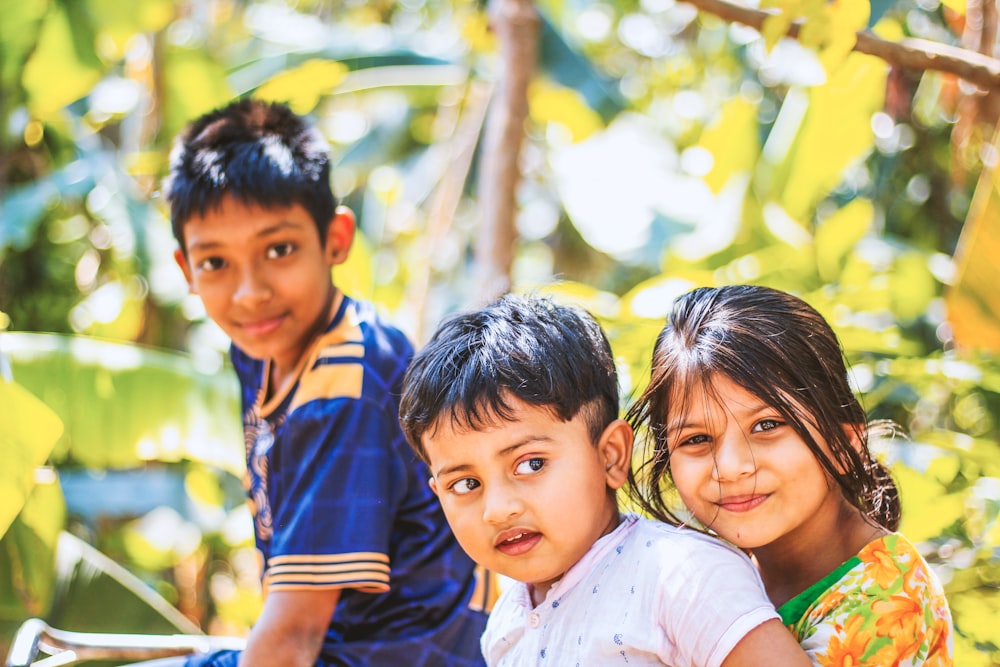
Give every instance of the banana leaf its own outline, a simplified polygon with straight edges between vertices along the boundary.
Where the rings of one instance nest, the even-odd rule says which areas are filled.
[[[0,451],[4,452],[4,465],[0,467],[0,538],[4,535],[15,518],[21,511],[36,482],[36,469],[46,461],[64,428],[57,415],[35,396],[22,387],[8,380],[0,379]]]
[[[189,357],[177,353],[79,336],[31,333],[0,333],[0,348],[8,355],[13,374],[18,383],[48,406],[62,422],[65,430],[52,450],[51,462],[60,467],[76,465],[96,469],[118,469],[138,467],[148,461],[193,461],[211,465],[241,476],[244,464],[237,378],[226,368],[212,372],[200,370]]]

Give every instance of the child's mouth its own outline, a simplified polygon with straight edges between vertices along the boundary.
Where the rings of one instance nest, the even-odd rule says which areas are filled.
[[[495,548],[504,554],[510,556],[515,556],[520,555],[529,551],[540,541],[541,537],[540,533],[528,531],[518,531],[510,533],[502,534],[500,539],[495,543]]]
[[[277,317],[251,322],[244,323],[241,325],[245,333],[255,336],[263,336],[272,332],[278,328],[282,322],[282,318]]]
[[[735,496],[723,498],[717,503],[722,509],[732,512],[740,513],[749,511],[757,507],[767,499],[768,495],[758,494],[753,495],[739,496]]]

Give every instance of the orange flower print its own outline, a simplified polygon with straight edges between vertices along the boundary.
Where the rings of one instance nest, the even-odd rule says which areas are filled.
[[[870,656],[865,664],[876,665],[880,667],[899,667],[902,656],[899,656],[898,647],[892,644],[881,647],[877,652]]]
[[[821,603],[810,613],[810,616],[816,618],[825,618],[828,613],[840,606],[846,596],[844,592],[840,591],[832,592],[825,596]]]
[[[904,573],[903,584],[903,591],[904,593],[916,598],[922,597],[929,582],[926,569],[920,567],[912,567]]]
[[[860,629],[864,620],[862,616],[857,615],[850,618],[844,627],[844,634],[832,637],[828,646],[826,655],[817,655],[820,667],[855,667],[859,665],[872,639],[871,631]]]
[[[888,589],[903,574],[884,540],[870,545],[869,549],[859,555],[862,561],[866,563],[865,572],[872,577],[878,586],[884,589]]]
[[[930,633],[933,639],[928,650],[927,659],[924,664],[928,667],[951,667],[952,663],[949,657],[950,624],[945,620],[939,619],[934,624]]]
[[[895,595],[887,599],[876,600],[872,605],[872,611],[876,617],[876,635],[892,638],[898,655],[898,659],[905,659],[915,654],[919,648],[924,638],[922,623],[923,619],[923,609],[919,599],[915,599],[905,595]]]

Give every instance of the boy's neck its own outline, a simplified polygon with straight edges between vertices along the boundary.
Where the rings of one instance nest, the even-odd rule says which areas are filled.
[[[581,559],[574,564],[570,569],[563,573],[562,577],[543,586],[537,586],[530,583],[526,584],[529,597],[532,607],[537,607],[545,600],[551,590],[559,585],[565,578],[567,573],[578,567],[580,563],[590,558],[594,557],[594,546],[602,539],[613,532],[621,525],[623,518],[621,512],[616,509],[611,519],[606,525],[604,529]]]
[[[269,403],[273,398],[283,396],[290,390],[305,364],[315,349],[317,341],[328,328],[337,309],[342,304],[342,294],[334,285],[330,291],[328,302],[324,317],[319,319],[295,363],[287,367],[283,367],[276,364],[274,359],[269,360],[267,367],[268,376],[265,381],[265,403]]]

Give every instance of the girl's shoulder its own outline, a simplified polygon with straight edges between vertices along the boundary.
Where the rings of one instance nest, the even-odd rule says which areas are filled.
[[[779,610],[785,621],[807,651],[848,653],[856,665],[888,664],[921,664],[933,657],[946,660],[943,664],[950,664],[951,644],[951,616],[942,586],[930,566],[912,543],[899,533],[890,533],[867,544],[833,576],[823,581],[827,584],[823,589],[810,591],[810,599],[800,606],[805,612],[792,619],[788,615],[792,600]]]
[[[888,533],[869,542],[853,557],[815,586],[802,593],[810,596],[805,613],[815,619],[849,613],[861,613],[878,612],[879,600],[890,599],[906,599],[916,602],[920,608],[942,606],[947,607],[942,585],[933,570],[914,545],[901,533]],[[782,610],[801,596],[782,606]]]
[[[861,583],[890,594],[930,600],[944,599],[943,587],[933,570],[915,545],[900,533],[889,533],[868,543],[858,554],[861,570],[859,574]]]

